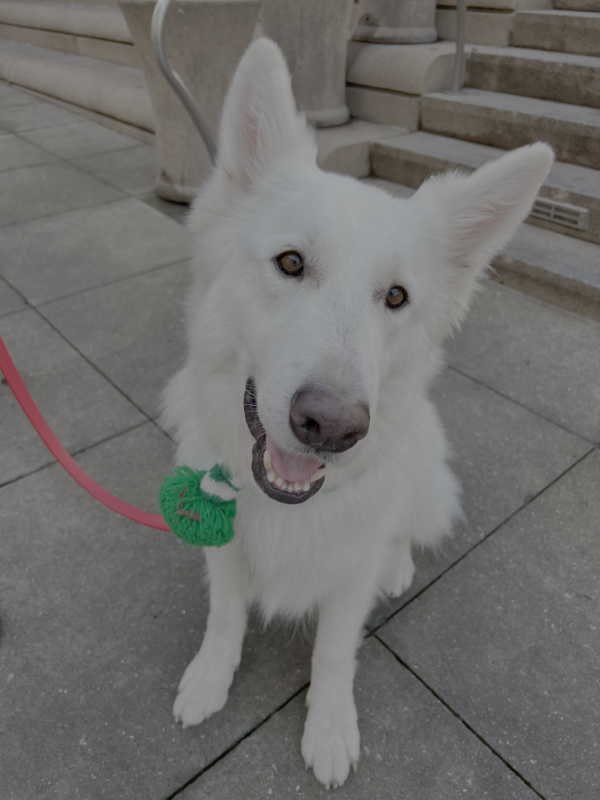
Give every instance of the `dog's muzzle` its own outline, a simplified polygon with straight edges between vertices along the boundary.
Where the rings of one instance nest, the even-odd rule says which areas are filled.
[[[252,469],[255,482],[267,496],[279,502],[287,504],[297,504],[302,503],[315,495],[322,488],[324,481],[324,475],[320,475],[314,480],[310,480],[297,485],[293,488],[278,477],[272,478],[275,474],[269,461],[266,444],[266,432],[258,416],[255,384],[253,379],[249,378],[246,385],[244,397],[244,410],[246,422],[252,435],[256,440],[252,452]],[[308,482],[308,489],[304,488]],[[268,480],[270,475],[273,480]],[[317,472],[321,472],[320,468]]]

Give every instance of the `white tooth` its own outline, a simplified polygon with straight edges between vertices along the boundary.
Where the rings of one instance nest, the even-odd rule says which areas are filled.
[[[265,450],[264,456],[263,459],[264,465],[266,470],[271,470],[272,466],[272,459],[270,454],[268,450]]]
[[[267,480],[271,483],[273,483],[275,481],[276,475],[274,471],[269,471],[267,474]]]
[[[295,482],[294,485],[294,490],[295,492],[299,492],[301,489],[301,485],[297,482]]]
[[[303,491],[309,491],[310,487],[310,483],[311,482],[307,481],[303,484],[302,490],[303,488]]]
[[[279,476],[278,475],[275,479],[275,483],[278,487],[282,487],[283,483],[283,479]]]
[[[324,468],[320,468],[315,471],[315,472],[310,478],[310,482],[313,483],[321,478],[325,473],[326,469]]]
[[[294,487],[290,484],[288,484],[285,488],[289,493],[293,493],[294,491]]]

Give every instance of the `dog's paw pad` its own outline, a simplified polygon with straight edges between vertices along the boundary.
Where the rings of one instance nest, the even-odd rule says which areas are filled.
[[[302,743],[302,754],[308,767],[312,767],[315,777],[327,787],[337,788],[343,785],[349,774],[351,768],[356,772],[360,745],[359,734],[354,703],[350,702],[345,708],[338,707],[326,709],[313,705],[307,716]]]
[[[227,701],[228,693],[233,677],[234,668],[224,669],[222,665],[212,664],[210,659],[198,654],[185,671],[178,688],[178,693],[173,708],[173,713],[177,722],[181,724],[183,728],[198,724],[221,709]]]
[[[392,568],[384,576],[380,584],[380,587],[385,596],[393,597],[399,597],[409,588],[412,583],[415,570],[414,564],[409,553],[408,557],[398,559],[392,564]]]

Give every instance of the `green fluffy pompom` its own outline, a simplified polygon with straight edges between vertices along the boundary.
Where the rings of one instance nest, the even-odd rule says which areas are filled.
[[[221,465],[216,464],[210,471],[200,471],[187,467],[176,467],[174,475],[167,476],[162,482],[159,492],[159,499],[162,515],[173,533],[184,542],[192,545],[220,547],[230,542],[235,534],[233,523],[236,513],[235,493],[239,490],[232,485],[228,471]]]

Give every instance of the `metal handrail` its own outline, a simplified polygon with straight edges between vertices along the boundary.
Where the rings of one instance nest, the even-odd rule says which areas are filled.
[[[457,32],[456,47],[453,79],[452,88],[450,93],[458,94],[462,91],[465,57],[466,21],[466,12],[467,0],[457,0]]]
[[[164,76],[179,97],[192,119],[205,144],[213,164],[216,163],[217,149],[211,133],[197,106],[195,101],[179,75],[172,67],[165,54],[163,39],[163,31],[165,19],[171,0],[157,0],[152,18],[151,31],[151,39],[158,64]]]

